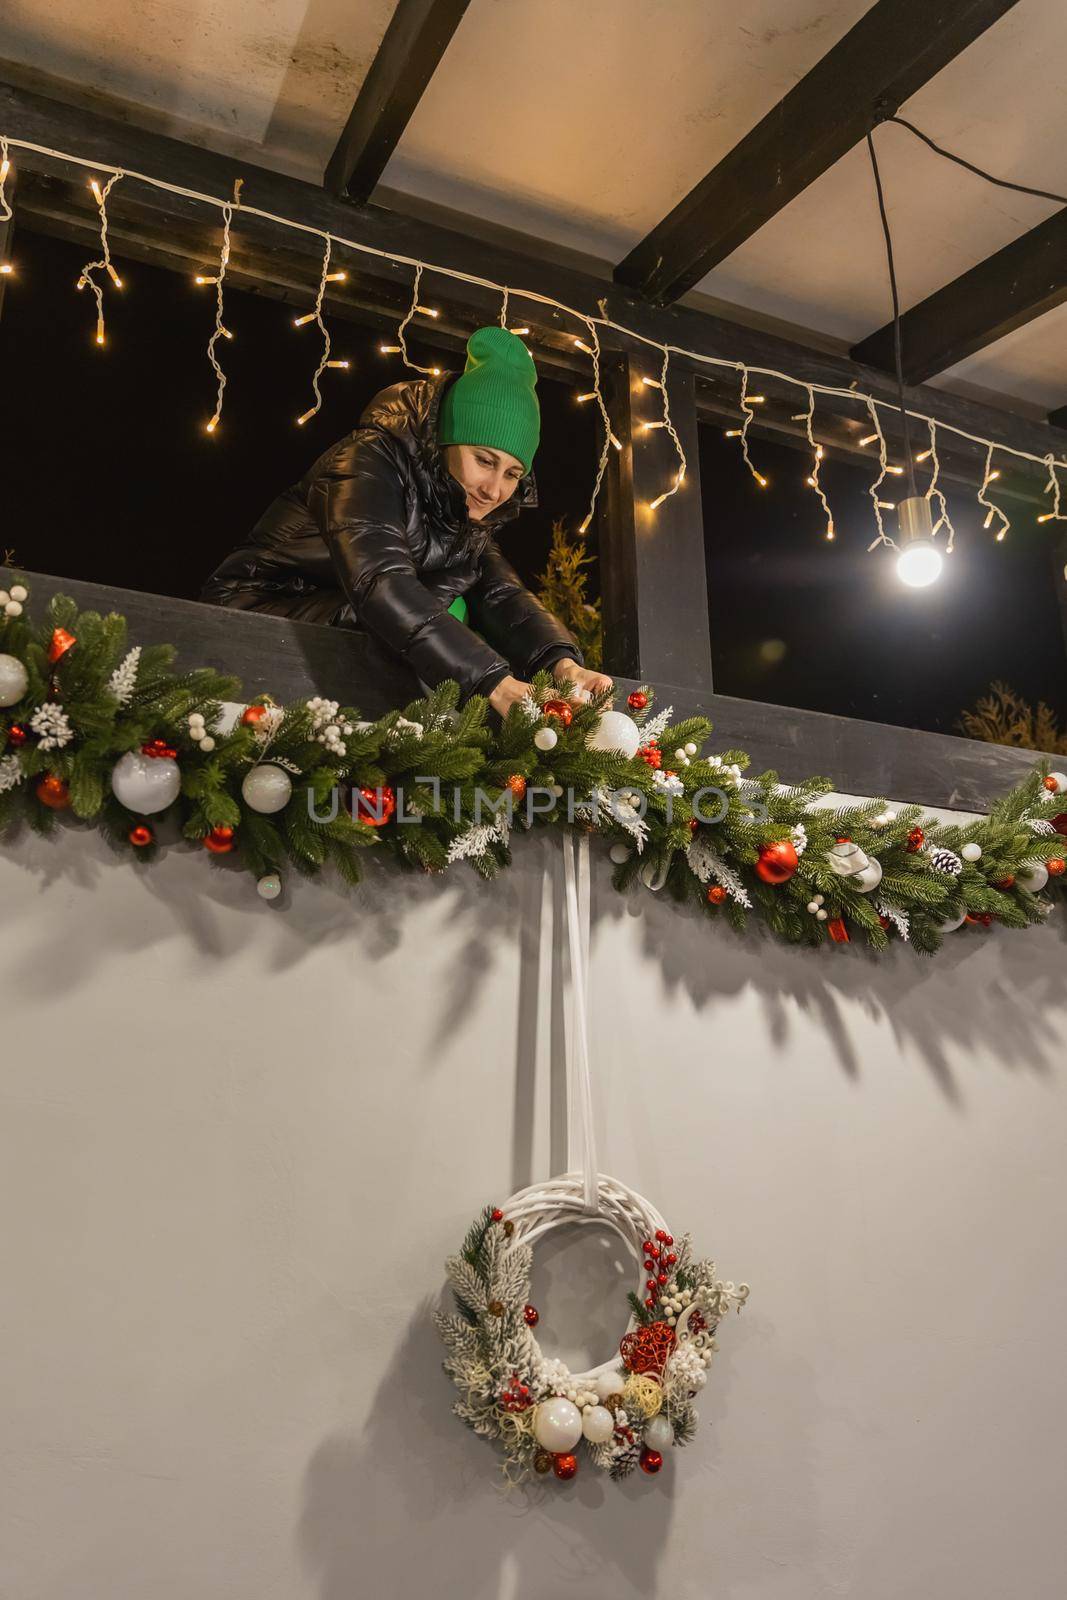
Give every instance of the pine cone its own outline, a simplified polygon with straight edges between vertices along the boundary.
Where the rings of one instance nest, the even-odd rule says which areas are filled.
[[[928,852],[928,858],[933,869],[941,874],[951,876],[957,876],[962,872],[963,864],[961,858],[952,851],[943,847],[937,847]]]

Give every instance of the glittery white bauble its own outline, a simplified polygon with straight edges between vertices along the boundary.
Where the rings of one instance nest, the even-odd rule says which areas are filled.
[[[667,1417],[658,1414],[646,1424],[643,1435],[644,1443],[651,1449],[662,1452],[673,1444],[673,1429]]]
[[[604,1405],[589,1406],[582,1414],[582,1434],[591,1443],[604,1443],[613,1436],[615,1424],[613,1415]]]
[[[269,901],[275,899],[280,895],[282,888],[281,880],[279,874],[267,874],[257,881],[257,893],[264,899]]]
[[[17,703],[24,695],[28,686],[28,672],[19,659],[9,654],[0,654],[0,707],[8,707]]]
[[[181,775],[177,762],[169,757],[151,757],[139,752],[127,752],[116,764],[111,777],[111,787],[119,802],[128,809],[142,815],[152,814],[163,810],[177,798],[181,785]]]
[[[609,850],[609,856],[612,862],[618,865],[625,863],[630,857],[631,852],[629,847],[621,842],[617,842],[612,844]]]
[[[582,1437],[582,1417],[577,1407],[564,1397],[557,1396],[538,1404],[534,1415],[533,1430],[537,1442],[546,1450],[554,1454],[570,1452]]]
[[[971,862],[975,862],[981,859],[982,855],[982,847],[975,842],[968,842],[962,846],[960,853],[962,858],[966,861]]]
[[[288,803],[292,794],[292,780],[285,770],[271,763],[258,764],[249,770],[242,782],[242,797],[251,809],[261,814],[271,814],[282,810]]]
[[[607,711],[600,716],[599,721],[586,738],[587,747],[607,752],[616,752],[629,759],[635,755],[641,741],[640,731],[633,719],[621,712]]]
[[[558,741],[558,736],[554,729],[546,726],[537,730],[532,738],[536,747],[543,751],[548,751],[554,748]]]
[[[606,1400],[615,1395],[621,1395],[625,1382],[625,1375],[618,1371],[612,1371],[598,1376],[594,1386],[599,1399]]]
[[[1048,871],[1044,863],[1039,861],[1032,861],[1023,864],[1016,875],[1018,883],[1031,892],[1036,893],[1047,885],[1049,876]]]

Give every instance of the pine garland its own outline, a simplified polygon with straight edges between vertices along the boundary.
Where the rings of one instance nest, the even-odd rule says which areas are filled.
[[[924,954],[939,948],[944,927],[961,921],[1019,929],[1041,922],[1063,892],[1067,797],[1045,758],[982,819],[964,824],[943,823],[912,804],[890,813],[881,798],[836,808],[824,804],[833,783],[818,776],[784,787],[773,769],[748,778],[749,757],[739,749],[698,755],[712,728],[702,716],[671,723],[671,708],[652,714],[653,690],[634,714],[648,761],[590,748],[586,740],[611,701],[610,691],[586,703],[569,698],[570,723],[542,711],[543,702],[569,697],[546,671],[534,676],[532,701],[513,708],[496,732],[486,726],[487,701],[474,696],[460,709],[458,684],[449,680],[423,699],[366,724],[355,707],[336,707],[334,736],[323,730],[321,701],[278,708],[269,736],[241,723],[203,748],[188,722],[197,713],[209,730],[241,689],[237,679],[205,668],[176,672],[172,646],[129,647],[124,617],[79,611],[73,599],[57,594],[38,623],[6,606],[0,618],[0,652],[25,668],[26,692],[0,712],[0,837],[13,839],[24,824],[44,836],[54,831],[59,813],[41,800],[42,784],[58,786],[76,824],[99,827],[110,845],[143,867],[160,852],[155,830],[161,820],[192,845],[210,841],[214,830],[232,830],[232,858],[259,880],[288,868],[312,878],[328,866],[349,886],[361,882],[363,852],[384,849],[401,869],[440,873],[465,860],[488,881],[510,864],[513,832],[576,826],[618,846],[613,883],[622,892],[643,881],[679,905],[743,931],[752,915],[786,942],[811,946],[860,936],[879,952],[895,937]],[[176,752],[182,782],[177,799],[161,815],[140,819],[118,802],[110,783],[117,760],[156,739]],[[256,813],[242,798],[242,781],[257,762],[276,763],[292,774],[293,797],[279,814]],[[360,790],[401,794],[408,823],[391,816],[380,827],[330,799]],[[882,872],[873,894],[835,871],[829,856],[840,839],[850,839]],[[764,847],[791,840],[798,849],[797,865],[785,882],[768,883],[756,869]],[[616,812],[604,797],[636,796],[640,809]],[[549,726],[558,735],[554,749],[541,751],[533,735]],[[523,782],[541,799],[529,812],[518,800]],[[717,794],[703,820],[696,808],[699,790]],[[58,631],[76,640],[52,661]],[[963,861],[958,875],[935,869],[952,857]],[[1051,876],[1040,890],[1029,885],[1043,865]],[[130,840],[147,820],[150,843]]]

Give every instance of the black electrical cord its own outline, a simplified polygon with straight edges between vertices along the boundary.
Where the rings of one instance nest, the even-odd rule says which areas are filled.
[[[878,202],[886,249],[893,307],[894,352],[898,399],[902,421],[907,469],[911,496],[916,497],[917,493],[910,437],[909,420],[904,396],[899,298],[898,293],[891,236],[872,133],[869,131],[866,136],[876,187]]]
[[[1067,205],[1067,196],[1017,183],[996,177],[963,158],[939,146],[926,134],[905,119],[894,115],[883,120],[895,123],[905,128],[923,142],[937,154],[955,163],[992,184],[1021,193]]]

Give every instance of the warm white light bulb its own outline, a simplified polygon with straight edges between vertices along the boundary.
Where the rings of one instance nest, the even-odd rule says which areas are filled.
[[[347,359],[328,360],[326,364],[329,368],[345,369],[346,370],[350,368],[350,361]]]
[[[0,263],[0,275],[11,275],[13,272],[13,265],[9,262],[4,262]]]
[[[397,345],[389,345],[381,344],[378,351],[383,355],[395,353],[400,353],[401,347]]]
[[[935,582],[941,572],[943,563],[941,554],[931,542],[926,540],[915,540],[908,544],[900,554],[897,561],[897,572],[902,582],[911,587],[925,587]]]
[[[933,453],[932,449],[927,449],[916,455],[915,460],[917,463],[921,463],[930,457]]]
[[[7,177],[11,167],[10,158],[4,157],[0,162],[0,184],[3,184]]]
[[[326,282],[342,282],[347,280],[347,273],[344,269],[326,274]]]
[[[609,435],[610,442],[617,451],[621,451],[622,447],[621,442],[612,431]]]
[[[514,327],[508,330],[515,336],[523,336],[528,335],[531,331],[530,327],[526,326]]]
[[[435,319],[440,317],[440,310],[420,305],[416,305],[415,309],[417,313],[421,313]]]
[[[300,327],[315,320],[315,313],[311,312],[293,319],[293,326],[296,328]]]
[[[585,403],[594,400],[596,397],[596,391],[579,394],[576,398],[577,403]]]
[[[864,447],[876,441],[879,437],[877,433],[867,435],[859,440],[859,446]]]

